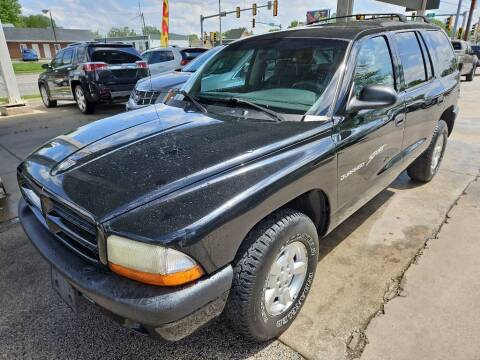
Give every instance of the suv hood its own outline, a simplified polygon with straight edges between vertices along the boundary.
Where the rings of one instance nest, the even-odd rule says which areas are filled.
[[[243,120],[225,120],[161,104],[148,107],[138,111],[122,114],[94,122],[65,135],[55,138],[32,153],[19,167],[19,172],[32,179],[48,191],[88,212],[99,221],[107,220],[193,183],[199,183],[220,172],[224,172],[311,135],[318,122],[284,122],[280,123]]]
[[[138,82],[136,86],[136,90],[143,91],[158,90],[165,89],[169,89],[177,85],[184,84],[190,77],[194,73],[177,71],[172,71],[174,72],[164,73],[148,77],[143,79]]]

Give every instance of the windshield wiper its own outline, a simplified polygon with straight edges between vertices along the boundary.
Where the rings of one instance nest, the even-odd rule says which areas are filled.
[[[193,104],[194,104],[196,108],[200,110],[202,113],[207,114],[208,114],[208,110],[193,96],[184,90],[179,90],[178,93],[182,95],[186,98]]]
[[[239,98],[231,97],[229,98],[211,98],[213,99],[208,98],[208,100],[234,104],[245,105],[249,106],[250,107],[261,111],[269,115],[277,121],[286,121],[286,119],[279,113],[272,110],[268,108],[246,100]],[[207,99],[206,96],[205,99]]]

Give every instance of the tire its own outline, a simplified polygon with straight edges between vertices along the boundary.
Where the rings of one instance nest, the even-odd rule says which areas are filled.
[[[55,100],[51,100],[50,97],[47,87],[43,84],[41,84],[40,87],[40,92],[43,104],[48,108],[52,108],[57,106],[57,101]]]
[[[290,209],[284,209],[274,213],[259,223],[249,234],[240,248],[234,263],[234,277],[231,291],[226,305],[224,314],[234,329],[251,341],[262,342],[277,337],[287,329],[296,317],[301,308],[312,285],[318,259],[318,237],[317,230],[311,219],[304,214]],[[302,262],[308,265],[302,267]],[[290,294],[290,301],[286,294]],[[296,254],[293,257],[287,254]],[[286,261],[291,258],[290,263]],[[293,273],[294,267],[297,271]]]
[[[475,74],[476,70],[476,66],[473,66],[472,71],[468,74],[466,76],[466,81],[473,81]]]
[[[411,164],[407,169],[407,173],[412,180],[423,182],[430,182],[439,169],[446,148],[448,136],[448,128],[446,123],[444,120],[440,120],[436,127],[430,144],[426,151]]]
[[[86,96],[83,87],[80,85],[76,85],[74,89],[74,94],[78,109],[84,114],[89,114],[94,113],[96,104],[95,103],[90,101]]]

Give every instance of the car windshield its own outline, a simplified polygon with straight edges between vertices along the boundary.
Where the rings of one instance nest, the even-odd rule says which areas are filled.
[[[223,102],[234,99],[245,100],[283,113],[304,114],[315,105],[319,103],[327,103],[330,107],[331,101],[321,101],[321,97],[330,97],[331,89],[336,81],[339,65],[343,59],[348,42],[340,40],[303,38],[279,38],[275,39],[252,39],[232,44],[225,48],[197,74],[190,84],[188,90],[192,96],[205,101],[216,101]],[[327,106],[323,105],[321,109],[326,110]]]
[[[194,72],[198,70],[204,63],[220,50],[223,48],[219,46],[219,47],[214,48],[209,50],[196,58],[186,66],[182,69],[182,72]]]

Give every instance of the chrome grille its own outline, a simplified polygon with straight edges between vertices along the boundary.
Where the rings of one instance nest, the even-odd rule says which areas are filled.
[[[137,105],[147,105],[154,104],[157,100],[161,93],[161,91],[142,91],[135,89],[134,89],[132,93],[132,97],[133,99]]]
[[[96,226],[93,222],[55,199],[29,180],[22,179],[21,189],[24,198],[39,221],[65,245],[74,252],[86,260],[92,263],[98,264],[99,260],[97,241],[97,233]],[[40,199],[41,208],[38,207],[39,202],[35,199]]]

